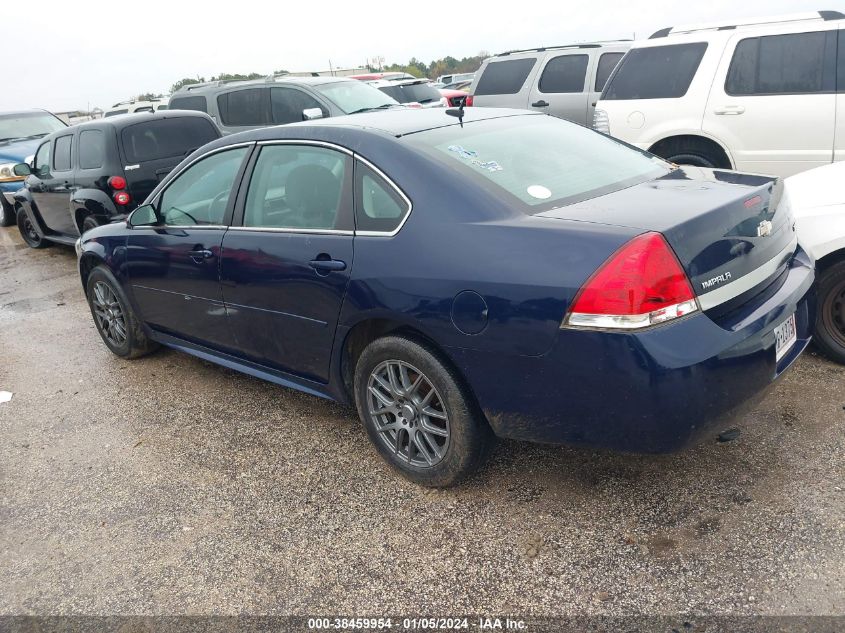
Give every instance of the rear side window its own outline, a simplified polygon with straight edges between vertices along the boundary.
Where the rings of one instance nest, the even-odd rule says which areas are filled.
[[[606,87],[601,99],[612,100],[670,98],[679,98],[685,95],[697,70],[707,48],[707,43],[680,44],[631,49],[624,57],[612,79]]]
[[[168,107],[172,110],[192,110],[207,113],[207,104],[205,96],[186,96],[184,97],[176,97],[172,99]],[[160,107],[159,109],[164,109]]]
[[[53,166],[54,170],[59,171],[65,171],[71,169],[71,151],[72,135],[65,135],[56,139],[54,151]]]
[[[272,123],[277,124],[285,124],[304,120],[303,110],[316,108],[321,110],[325,118],[329,115],[328,110],[310,95],[298,89],[285,87],[270,88]]]
[[[536,62],[534,57],[494,62],[487,64],[479,81],[474,94],[479,95],[514,94],[519,93]]]
[[[725,84],[726,93],[732,95],[804,94],[834,91],[835,87],[836,36],[834,32],[814,32],[808,33],[777,35],[743,39],[736,46]]]
[[[266,88],[252,88],[222,94],[217,97],[218,106],[222,122],[226,125],[235,126],[259,126],[269,123],[265,106]]]
[[[541,93],[579,93],[584,91],[586,73],[589,59],[588,55],[560,55],[549,60],[542,72],[538,88]]]
[[[180,157],[219,137],[217,130],[210,121],[199,117],[186,116],[145,122],[126,127],[121,133],[121,140],[127,161],[133,164],[167,158]]]
[[[397,229],[410,209],[409,205],[396,190],[373,170],[359,161],[356,165],[355,205],[356,213],[356,230],[392,233]]]
[[[82,169],[93,169],[102,167],[105,150],[105,141],[103,132],[100,130],[84,130],[80,132],[78,149],[79,157],[79,167]]]
[[[619,62],[619,60],[623,57],[624,53],[615,52],[602,54],[599,60],[596,72],[594,88],[594,92],[601,92],[613,70]]]

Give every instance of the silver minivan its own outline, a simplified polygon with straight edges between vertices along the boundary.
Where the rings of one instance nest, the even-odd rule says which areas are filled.
[[[595,105],[609,76],[632,43],[626,40],[590,43],[507,52],[486,59],[477,73],[471,87],[467,105],[486,107],[506,107],[538,110],[586,126],[592,124]]]

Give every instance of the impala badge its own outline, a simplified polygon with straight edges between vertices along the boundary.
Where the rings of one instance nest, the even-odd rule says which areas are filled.
[[[759,224],[757,228],[757,237],[763,237],[771,235],[773,226],[772,222],[767,220],[762,220]]]

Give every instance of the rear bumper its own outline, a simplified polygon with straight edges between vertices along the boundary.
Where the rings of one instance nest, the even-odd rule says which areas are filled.
[[[814,269],[807,255],[801,250],[792,261],[780,288],[766,299],[749,305],[730,325],[720,325],[703,313],[640,333],[595,332],[561,329],[552,351],[541,357],[504,357],[466,350],[453,351],[453,356],[473,390],[494,431],[502,437],[541,442],[580,444],[633,452],[672,452],[698,440],[700,436],[740,417],[744,410],[754,405],[803,352],[810,340],[815,311]],[[798,338],[791,350],[776,363],[774,329],[795,312]]]

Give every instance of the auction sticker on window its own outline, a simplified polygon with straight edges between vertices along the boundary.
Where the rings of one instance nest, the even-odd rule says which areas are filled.
[[[776,362],[779,362],[793,346],[797,340],[797,332],[795,314],[792,314],[785,322],[775,328],[774,332],[776,341]]]

